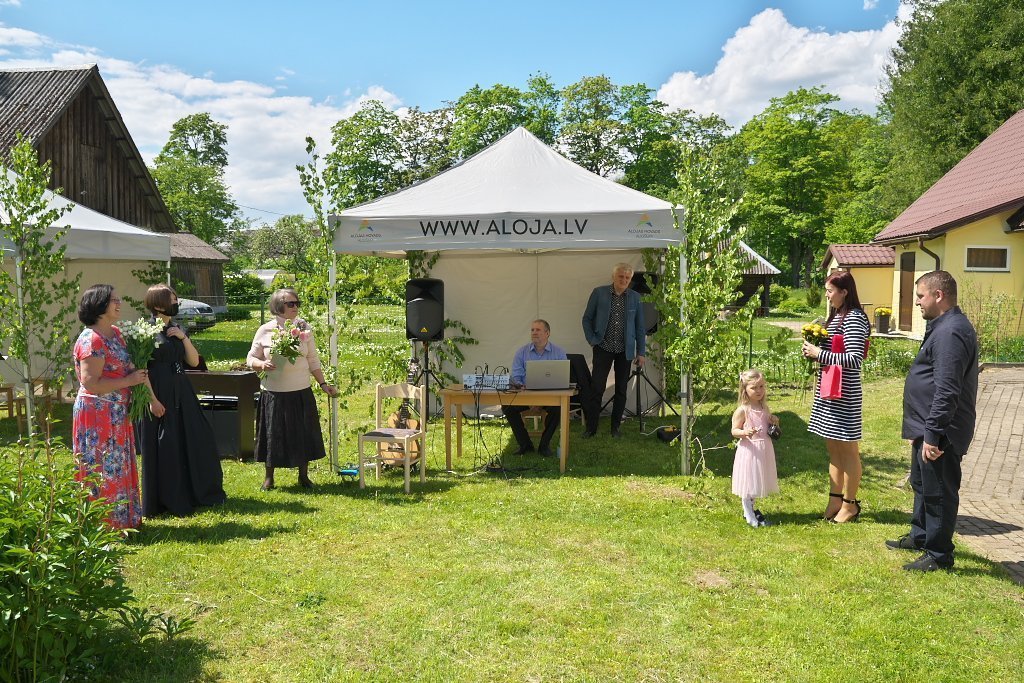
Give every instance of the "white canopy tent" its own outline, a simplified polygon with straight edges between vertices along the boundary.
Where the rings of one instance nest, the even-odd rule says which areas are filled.
[[[138,288],[139,284],[132,274],[132,270],[142,268],[150,261],[170,262],[170,238],[166,235],[153,233],[118,220],[83,206],[75,205],[56,193],[46,190],[47,209],[71,207],[48,232],[51,237],[60,227],[71,226],[59,245],[65,245],[66,269],[70,277],[80,272],[84,283],[101,282],[109,283],[122,292]],[[6,237],[0,236],[0,251],[3,269],[14,272],[17,287],[21,288],[21,282],[17,246]],[[0,361],[0,374],[7,377],[17,373],[28,388],[28,377],[37,373],[36,369],[23,368],[14,373]],[[0,205],[0,222],[8,222],[10,218],[7,207]],[[17,174],[7,169],[8,180],[17,180]],[[31,402],[31,393],[26,387],[26,392]],[[23,301],[19,291],[18,302]]]
[[[445,281],[445,314],[464,323],[481,344],[463,349],[466,359],[463,369],[445,368],[457,376],[480,367],[510,366],[515,350],[529,341],[529,323],[541,317],[552,325],[552,340],[570,353],[584,353],[589,360],[590,349],[582,333],[581,318],[591,289],[610,282],[613,263],[624,261],[643,271],[641,248],[664,248],[680,242],[682,235],[675,227],[671,204],[597,175],[568,160],[520,127],[459,165],[418,184],[330,217],[336,252],[396,256],[412,250],[445,251],[429,275]],[[659,382],[661,377],[651,372],[652,381]]]

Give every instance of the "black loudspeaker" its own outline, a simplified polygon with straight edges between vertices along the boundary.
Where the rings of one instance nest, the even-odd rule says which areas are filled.
[[[658,284],[660,277],[655,273],[639,271],[633,273],[630,284],[630,288],[641,294],[651,294],[654,287]]]
[[[657,273],[644,272],[634,272],[629,288],[641,294],[651,294],[654,287],[659,283],[659,277]],[[650,302],[642,302],[642,307],[647,335],[651,335],[657,331],[660,321],[660,313],[654,304]]]
[[[438,341],[444,339],[444,284],[442,280],[430,278],[409,279],[406,284],[406,327],[407,339],[415,339],[421,341]]]

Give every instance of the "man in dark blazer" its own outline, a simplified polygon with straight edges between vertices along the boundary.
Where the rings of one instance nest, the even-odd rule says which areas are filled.
[[[885,543],[891,549],[923,550],[923,555],[902,567],[907,570],[924,572],[951,568],[954,561],[954,545],[952,541],[958,510],[961,479],[961,461],[973,438],[975,428],[979,349],[975,329],[957,305],[957,282],[946,271],[932,271],[918,278],[916,292],[917,303],[927,324],[923,342],[905,381],[902,436],[912,442],[911,486],[915,492],[910,534]]]
[[[645,336],[646,332],[640,295],[630,288],[634,268],[626,262],[614,265],[611,285],[599,286],[592,291],[582,318],[583,331],[588,342],[593,347],[592,380],[591,391],[584,408],[586,426],[583,436],[587,438],[596,434],[609,371],[614,365],[615,377],[615,390],[611,422],[611,436],[620,437],[620,426],[625,407],[630,363],[635,362],[641,368],[645,361]]]

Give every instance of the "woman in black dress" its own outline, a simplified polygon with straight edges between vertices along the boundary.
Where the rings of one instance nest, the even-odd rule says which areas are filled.
[[[170,320],[177,314],[178,300],[175,291],[166,285],[154,285],[146,292],[145,305],[164,326],[148,366],[149,374],[158,409],[140,422],[140,438],[143,466],[143,482],[142,491],[143,515],[147,517],[166,512],[176,515],[188,515],[198,506],[216,505],[224,502],[223,476],[212,428],[202,412],[194,390],[184,372],[186,367],[196,367],[199,363],[199,354],[183,330]]]

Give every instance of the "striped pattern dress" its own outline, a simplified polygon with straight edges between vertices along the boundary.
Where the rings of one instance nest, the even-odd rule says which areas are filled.
[[[819,361],[821,365],[838,365],[842,367],[841,399],[822,399],[816,390],[808,428],[810,432],[826,438],[841,441],[859,441],[862,437],[862,391],[861,370],[865,349],[870,333],[870,323],[865,313],[858,308],[845,314],[834,316],[827,328],[831,339],[837,332],[843,334],[845,350],[842,354],[823,350]]]

